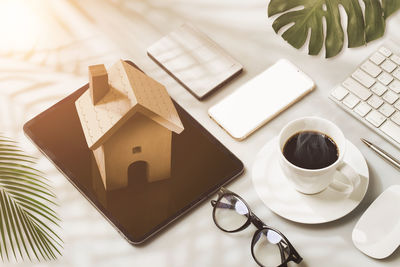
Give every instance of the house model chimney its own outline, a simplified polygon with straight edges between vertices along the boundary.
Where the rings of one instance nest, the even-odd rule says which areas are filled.
[[[98,65],[95,65],[89,66],[88,71],[89,69],[89,88],[92,101],[95,106],[105,95],[106,95],[109,90],[108,80],[108,76],[107,71],[103,63]]]

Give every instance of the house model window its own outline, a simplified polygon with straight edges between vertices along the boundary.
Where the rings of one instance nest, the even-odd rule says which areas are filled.
[[[89,66],[89,89],[81,95],[75,103],[77,111],[88,146],[93,152],[104,185],[107,191],[122,188],[128,186],[128,169],[131,164],[141,160],[147,162],[148,168],[148,181],[152,182],[169,178],[171,173],[171,152],[172,132],[179,134],[185,129],[175,108],[164,86],[129,64],[121,60],[106,70],[104,65]]]
[[[140,153],[141,151],[141,147],[139,146],[137,146],[132,149],[132,153]]]

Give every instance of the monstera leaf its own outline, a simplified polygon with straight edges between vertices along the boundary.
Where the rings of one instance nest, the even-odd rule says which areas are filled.
[[[56,258],[57,254],[61,255],[59,250],[62,246],[62,241],[54,231],[48,224],[57,225],[59,220],[57,214],[50,208],[54,203],[55,196],[49,189],[45,179],[40,172],[31,167],[34,162],[32,157],[25,155],[16,145],[13,141],[7,138],[0,136],[0,255],[3,261],[9,259],[11,252],[16,260],[27,257],[31,260],[34,257],[39,260],[43,259],[47,260]]]
[[[284,25],[289,27],[281,36],[294,47],[299,49],[303,46],[310,32],[309,47],[309,55],[318,55],[325,42],[326,58],[336,56],[342,49],[344,42],[344,33],[341,22],[340,6],[347,13],[347,27],[348,47],[357,47],[381,37],[384,33],[385,29],[385,19],[400,8],[400,0],[363,0],[364,6],[364,10],[360,5],[359,0],[271,0],[268,7],[268,17],[280,14],[273,23],[273,28],[277,33]],[[324,31],[324,19],[326,24],[326,34]]]

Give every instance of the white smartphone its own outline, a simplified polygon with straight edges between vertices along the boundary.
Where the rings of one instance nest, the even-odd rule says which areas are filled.
[[[260,127],[303,97],[315,88],[315,84],[313,80],[286,59],[281,59],[273,65],[243,85],[234,92],[212,107],[208,110],[209,116],[216,122],[234,138],[238,140],[243,140]]]

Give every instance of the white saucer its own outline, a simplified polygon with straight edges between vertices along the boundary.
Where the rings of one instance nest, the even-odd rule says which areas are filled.
[[[351,142],[347,140],[346,147],[346,153],[343,160],[350,165],[360,176],[361,180],[359,186],[349,196],[329,188],[321,192],[313,195],[308,195],[297,192],[284,175],[279,164],[277,154],[277,138],[274,138],[263,147],[256,157],[252,172],[253,183],[256,191],[263,202],[275,213],[289,220],[301,223],[311,224],[324,223],[332,221],[340,218],[351,212],[362,200],[368,188],[369,180],[368,166],[362,154]],[[338,171],[335,175],[341,175]]]

